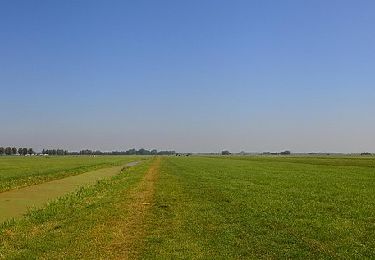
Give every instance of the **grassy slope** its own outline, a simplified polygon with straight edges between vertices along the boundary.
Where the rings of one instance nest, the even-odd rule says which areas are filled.
[[[7,223],[0,226],[0,259],[53,259],[60,258],[73,259],[103,259],[117,257],[121,253],[122,245],[126,242],[126,246],[130,246],[135,250],[139,247],[137,238],[133,241],[124,241],[125,232],[122,228],[127,221],[130,215],[134,213],[127,206],[135,199],[129,194],[132,189],[138,192],[137,185],[141,182],[151,163],[151,159],[129,169],[110,180],[100,181],[97,185],[82,189],[78,192],[64,197],[50,204],[43,209],[32,211],[23,219]]]
[[[149,227],[150,233],[147,237],[144,258],[186,258],[217,259],[240,258],[352,258],[375,257],[375,176],[372,159],[367,168],[362,161],[342,159],[331,159],[331,164],[316,158],[303,158],[295,160],[279,158],[277,160],[252,158],[248,159],[190,158],[172,158],[162,165],[160,178],[156,192],[156,204],[153,210],[153,221]]]
[[[71,175],[77,174],[91,170],[117,165],[125,164],[127,162],[134,160],[134,157],[118,156],[99,156],[95,157],[85,156],[72,156],[38,157],[0,157],[0,192],[19,187],[40,183],[49,180],[61,178]]]

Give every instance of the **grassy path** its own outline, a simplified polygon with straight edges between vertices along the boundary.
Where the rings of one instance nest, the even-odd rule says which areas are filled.
[[[155,186],[159,176],[159,169],[161,160],[160,157],[155,160],[137,185],[124,194],[128,199],[123,202],[119,207],[122,211],[131,213],[124,218],[112,223],[110,228],[107,226],[103,232],[109,232],[114,234],[112,242],[108,248],[108,254],[117,259],[138,259],[143,247],[143,241],[146,234],[146,220],[150,213],[154,198],[155,192]]]
[[[122,166],[118,166],[114,167],[106,168],[88,172],[77,175],[43,183],[41,184],[30,186],[23,188],[0,193],[0,223],[11,218],[15,218],[20,217],[27,212],[30,207],[39,207],[51,200],[58,198],[83,186],[93,184],[99,180],[105,178],[110,177],[121,172]],[[133,163],[128,163],[127,166],[131,166],[136,165]]]

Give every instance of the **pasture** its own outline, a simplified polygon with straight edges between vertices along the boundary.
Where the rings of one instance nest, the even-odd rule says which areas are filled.
[[[3,223],[0,229],[0,258],[44,258],[48,259],[73,258],[190,259],[224,259],[293,258],[297,259],[314,258],[375,258],[375,158],[293,157],[230,157],[150,157],[137,166],[132,167],[109,179],[100,181],[94,186],[86,187],[30,212],[23,218]],[[127,158],[119,156],[115,161]]]
[[[342,258],[375,257],[375,176],[374,159],[349,158],[271,157],[229,157],[225,158],[190,158],[168,159],[163,164],[156,194],[155,205],[153,212],[153,220],[149,235],[146,239],[145,256],[176,258],[228,259],[233,258]]]

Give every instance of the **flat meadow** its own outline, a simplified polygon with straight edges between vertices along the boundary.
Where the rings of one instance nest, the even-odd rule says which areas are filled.
[[[154,207],[155,225],[151,228],[152,232],[147,239],[146,256],[158,256],[219,259],[242,258],[375,258],[375,177],[374,158],[291,157],[238,157],[233,156],[224,158],[185,158],[169,159],[164,162],[156,196],[156,205],[165,205],[165,207]]]
[[[118,175],[63,197],[41,208],[32,210],[23,218],[6,222],[0,226],[0,258],[45,258],[49,259],[66,258],[197,259],[273,259],[286,258],[301,259],[362,258],[374,259],[375,253],[375,158],[335,157],[197,157],[177,157],[159,156],[148,158],[138,165],[124,170]]]

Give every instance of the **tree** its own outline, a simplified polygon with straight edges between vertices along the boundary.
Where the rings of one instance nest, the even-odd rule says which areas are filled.
[[[80,155],[92,155],[93,151],[92,153],[92,150],[86,149],[87,150],[82,150],[80,151]]]
[[[32,148],[29,148],[28,150],[28,154],[32,155],[33,153],[34,155],[34,152]]]
[[[12,153],[13,155],[17,154],[17,148],[16,147],[12,147]]]
[[[136,149],[132,148],[134,149],[130,149],[127,151],[126,152],[127,155],[135,155],[136,153]]]
[[[158,150],[155,149],[151,150],[151,155],[157,155],[157,151]]]
[[[5,154],[7,155],[11,155],[12,153],[12,148],[10,147],[6,147],[5,150]]]
[[[230,155],[231,153],[229,151],[225,150],[226,151],[222,151],[221,154],[224,155]]]
[[[28,153],[28,149],[26,148],[22,148],[22,154],[25,155]]]
[[[279,154],[283,155],[290,155],[291,153],[291,152],[287,150],[288,151],[284,151]]]
[[[18,148],[18,153],[19,155],[23,155],[23,149],[22,148]]]
[[[5,151],[4,147],[0,147],[0,155],[2,155],[6,152]]]
[[[147,150],[143,148],[139,149],[136,153],[138,155],[150,155],[150,151]]]

